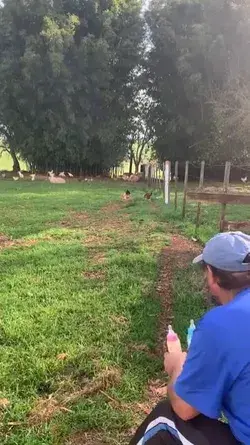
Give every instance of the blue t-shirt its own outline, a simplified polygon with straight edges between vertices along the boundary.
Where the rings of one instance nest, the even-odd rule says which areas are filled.
[[[250,288],[241,292],[228,304],[212,309],[201,319],[193,336],[189,352],[182,373],[175,383],[175,390],[177,395],[198,411],[208,417],[217,419],[223,413],[227,418],[235,438],[243,444],[250,445]]]

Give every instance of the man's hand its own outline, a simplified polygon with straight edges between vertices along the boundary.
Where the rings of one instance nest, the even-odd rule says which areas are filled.
[[[176,353],[165,353],[164,358],[164,366],[165,370],[170,377],[177,374],[179,375],[181,372],[187,356],[186,352],[178,352]]]
[[[191,419],[197,416],[199,412],[183,400],[176,394],[174,389],[174,385],[177,379],[180,375],[182,371],[183,366],[185,362],[187,354],[184,352],[177,353],[166,353],[164,356],[164,366],[166,371],[170,377],[170,381],[168,384],[168,396],[171,403],[172,407],[175,412],[181,419],[186,421]]]

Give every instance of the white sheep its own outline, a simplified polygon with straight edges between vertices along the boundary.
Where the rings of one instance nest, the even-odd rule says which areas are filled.
[[[61,184],[66,183],[65,179],[61,177],[50,176],[49,178],[49,182],[52,183],[57,184]]]

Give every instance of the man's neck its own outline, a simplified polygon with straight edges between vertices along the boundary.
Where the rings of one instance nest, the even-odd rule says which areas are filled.
[[[241,289],[236,289],[228,291],[225,291],[221,298],[221,300],[222,304],[226,304],[232,301],[238,294],[244,290],[244,288],[239,288]]]

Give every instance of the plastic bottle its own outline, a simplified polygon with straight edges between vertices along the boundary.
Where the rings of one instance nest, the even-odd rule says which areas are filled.
[[[194,323],[194,319],[190,320],[190,325],[187,332],[187,345],[188,349],[189,349],[192,339],[194,331],[195,331],[196,327]]]
[[[168,326],[167,340],[167,344],[168,352],[172,353],[173,352],[181,352],[182,350],[180,341],[178,336],[173,330],[171,325]]]

